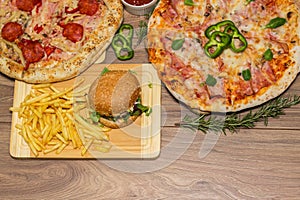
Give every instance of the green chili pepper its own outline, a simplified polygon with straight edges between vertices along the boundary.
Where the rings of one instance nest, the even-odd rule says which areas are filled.
[[[264,52],[263,57],[264,59],[268,61],[272,60],[273,58],[273,54],[271,50],[272,49],[268,49]]]
[[[233,52],[238,53],[244,51],[247,47],[248,44],[246,39],[245,38],[234,25],[230,25],[225,28],[224,33],[229,34],[231,38],[230,47]],[[239,42],[238,46],[236,46],[236,40],[240,41]]]
[[[173,50],[177,50],[181,48],[182,47],[184,42],[184,38],[182,39],[177,39],[173,41],[171,46]]]
[[[250,80],[252,76],[251,77],[251,73],[249,69],[244,70],[242,72],[242,76],[245,81],[249,81]]]
[[[283,25],[288,21],[284,18],[277,17],[272,19],[271,19],[267,25],[264,27],[267,28],[274,29]]]
[[[130,41],[131,43],[133,36],[134,32],[133,27],[131,24],[122,24],[120,28],[119,29],[118,33],[122,35],[123,37],[127,39],[127,41]],[[129,31],[127,32],[126,33],[127,33],[126,35],[124,30],[125,30],[125,29]]]
[[[112,42],[112,47],[118,59],[122,60],[126,60],[130,59],[134,56],[134,52],[131,46],[131,43],[128,41],[126,39],[123,35],[119,34],[116,34],[113,39]]]
[[[205,31],[205,36],[208,38],[210,38],[213,32],[218,31],[222,31],[220,32],[224,31],[221,29],[225,29],[225,28],[230,25],[234,26],[234,23],[232,21],[228,20],[223,20],[225,21],[222,21],[214,25],[209,26]]]
[[[225,33],[218,31],[216,31],[212,33],[212,34],[209,41],[205,44],[204,48],[205,54],[211,58],[215,58],[219,56],[227,47],[230,43],[231,40],[229,35]]]

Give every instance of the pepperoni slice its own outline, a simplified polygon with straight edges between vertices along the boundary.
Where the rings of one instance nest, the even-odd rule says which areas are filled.
[[[18,9],[23,11],[30,12],[34,9],[35,6],[39,4],[40,4],[41,6],[42,2],[41,0],[16,0],[16,5]]]
[[[83,26],[77,23],[70,23],[63,25],[63,33],[62,33],[64,37],[65,37],[69,40],[75,43],[81,40],[83,36],[83,30],[84,32]]]
[[[44,54],[44,49],[41,44],[41,43],[36,40],[35,41],[22,39],[21,43],[18,44],[21,49],[24,58],[26,62],[25,70],[28,69],[29,65],[29,64],[34,63],[39,61],[43,58],[45,53]]]
[[[7,22],[3,27],[1,33],[2,38],[8,41],[12,42],[14,41],[24,33],[22,25],[16,22]]]
[[[85,14],[91,16],[95,14],[98,10],[99,8],[99,4],[97,0],[79,0],[78,5],[79,12],[82,14]]]
[[[47,57],[49,57],[56,49],[56,47],[49,45],[48,45],[44,47],[44,49],[46,53]]]

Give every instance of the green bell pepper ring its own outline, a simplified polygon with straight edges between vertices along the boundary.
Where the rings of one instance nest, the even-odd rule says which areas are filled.
[[[233,52],[238,53],[243,51],[247,48],[248,44],[246,39],[239,31],[234,25],[230,25],[225,28],[224,33],[228,34],[231,38],[230,47]],[[238,40],[238,45],[236,45],[236,40]]]
[[[128,60],[130,59],[134,56],[134,52],[131,46],[130,42],[128,42],[124,36],[120,34],[116,34],[113,39],[112,42],[112,47],[115,53],[116,57],[120,60]]]
[[[225,21],[218,22],[217,24],[209,26],[205,31],[205,36],[210,39],[211,36],[213,32],[218,31],[224,32],[223,31],[222,29],[224,29],[228,26],[234,26],[234,23],[232,21],[228,20],[223,20]]]
[[[229,45],[231,40],[229,35],[225,33],[218,31],[216,31],[212,33],[209,41],[205,44],[204,49],[205,54],[211,58],[215,58],[219,56],[228,46]]]
[[[120,28],[119,29],[118,33],[120,34],[125,38],[126,38],[128,42],[131,42],[134,34],[134,30],[132,25],[130,24],[122,24]],[[124,30],[128,30],[127,32]],[[125,34],[126,33],[128,34]]]

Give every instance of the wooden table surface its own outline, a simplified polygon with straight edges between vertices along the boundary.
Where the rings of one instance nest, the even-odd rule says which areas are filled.
[[[9,110],[13,103],[14,80],[0,74],[0,199],[154,199],[290,199],[300,199],[300,105],[285,110],[285,114],[278,119],[270,119],[267,127],[262,123],[257,123],[254,129],[240,129],[238,133],[223,135],[205,135],[201,132],[193,132],[181,129],[176,125],[188,110],[174,99],[163,85],[162,88],[162,96],[161,153],[157,159],[149,160],[67,160],[14,159],[9,155],[11,121],[12,114]],[[116,60],[111,49],[108,49],[104,63],[147,63],[147,52],[143,45],[135,49],[136,55],[132,60],[123,62]],[[133,16],[125,12],[124,22],[133,24],[136,29],[140,20],[144,20],[144,17]],[[287,93],[300,95],[300,80],[298,77],[288,90]]]

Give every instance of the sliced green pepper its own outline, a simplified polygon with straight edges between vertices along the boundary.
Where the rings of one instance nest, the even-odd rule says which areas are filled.
[[[245,38],[234,25],[230,25],[225,28],[224,33],[228,34],[231,38],[230,47],[233,52],[238,53],[244,51],[247,47],[248,44],[246,39]],[[236,40],[239,40],[239,44],[237,48],[236,44]]]
[[[116,34],[113,39],[112,42],[112,47],[115,53],[115,54],[119,60],[126,60],[130,59],[134,56],[134,52],[131,46],[131,43],[128,41],[126,39],[123,35],[120,34]]]
[[[219,56],[227,47],[230,43],[231,39],[229,35],[220,31],[216,31],[212,33],[209,41],[205,44],[204,48],[205,54],[211,58],[215,58]]]
[[[222,21],[214,25],[209,26],[205,31],[205,36],[208,38],[210,38],[213,32],[218,31],[222,31],[220,32],[224,31],[222,29],[226,30],[225,29],[226,27],[232,25],[230,26],[234,26],[234,23],[232,21],[228,20],[223,20],[225,21]]]
[[[131,43],[134,34],[134,30],[132,25],[130,24],[122,24],[120,28],[119,29],[118,33],[122,35],[123,37],[127,39],[127,41],[130,41]],[[125,31],[123,30],[128,30],[128,32],[129,33],[125,34]]]

